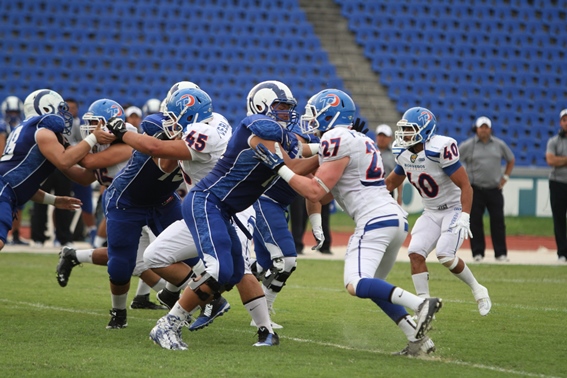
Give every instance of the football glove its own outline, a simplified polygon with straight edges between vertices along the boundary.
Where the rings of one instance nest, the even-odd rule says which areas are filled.
[[[366,123],[365,121],[364,121],[360,118],[356,118],[352,126],[352,130],[353,130],[366,134],[368,133],[369,129],[365,127]]]
[[[322,218],[320,213],[314,213],[308,216],[312,227],[312,232],[314,237],[317,244],[310,249],[312,250],[320,250],[325,240],[325,238],[322,227]]]
[[[113,117],[108,120],[106,124],[107,129],[113,133],[119,141],[123,141],[123,135],[129,130],[127,130],[125,122],[121,119],[116,117]]]
[[[472,238],[473,237],[472,233],[470,229],[470,216],[469,214],[465,212],[461,212],[461,213],[455,222],[449,226],[449,230],[457,234],[461,232],[461,230],[464,234],[464,239]]]
[[[275,144],[275,153],[272,152],[262,144],[260,142],[255,149],[255,157],[259,160],[266,166],[276,173],[277,173],[280,168],[285,165],[281,151],[278,143]]]

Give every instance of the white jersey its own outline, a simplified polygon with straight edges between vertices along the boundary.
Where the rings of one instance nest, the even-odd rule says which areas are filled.
[[[406,175],[409,181],[418,191],[422,199],[425,210],[443,210],[452,208],[461,207],[461,191],[459,187],[453,183],[450,177],[461,165],[459,161],[459,152],[457,142],[452,138],[438,135],[434,135],[431,139],[424,144],[424,150],[416,154],[408,150],[404,150],[397,158],[397,162],[396,173]]]
[[[108,187],[121,169],[125,167],[129,160],[124,161],[109,167],[96,169],[95,174],[97,181],[103,186]],[[109,148],[112,145],[108,144],[101,145],[97,143],[92,149],[90,153],[94,153],[101,152]],[[138,133],[138,129],[134,126],[129,123],[125,123],[127,131]]]
[[[179,162],[187,185],[187,190],[189,190],[212,170],[215,164],[225,151],[229,140],[232,134],[232,130],[228,122],[225,117],[217,113],[213,113],[213,119],[209,124],[201,123],[196,123],[191,126],[184,135],[182,139],[186,142],[188,148],[192,156],[192,160],[185,160]]]
[[[385,174],[381,155],[373,140],[358,132],[342,127],[338,127],[324,133],[321,140],[319,151],[319,164],[329,161],[337,160],[346,157],[350,158],[342,176],[331,191],[336,201],[355,221],[374,216],[384,208],[392,204],[399,206],[386,189],[384,178]]]

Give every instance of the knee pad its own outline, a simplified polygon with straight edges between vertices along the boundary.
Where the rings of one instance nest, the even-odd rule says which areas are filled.
[[[275,292],[280,292],[289,277],[296,268],[296,257],[283,257],[282,259],[284,262],[284,270],[281,272],[274,272],[268,271],[267,274],[262,277],[262,282],[265,287]]]
[[[438,256],[438,258],[439,262],[450,270],[453,270],[457,265],[459,261],[459,258],[455,256],[455,257],[442,256]]]
[[[191,280],[188,285],[188,288],[194,291],[198,295],[199,299],[206,302],[211,296],[216,297],[220,296],[221,290],[221,286],[216,279],[213,278],[210,274],[206,272],[197,280]],[[201,285],[206,284],[211,289],[212,293],[208,293],[201,290]]]

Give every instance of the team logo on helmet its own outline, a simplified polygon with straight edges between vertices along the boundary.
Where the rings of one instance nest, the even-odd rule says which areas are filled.
[[[108,113],[110,113],[110,118],[114,117],[118,117],[122,116],[122,109],[119,105],[115,104],[114,104],[108,109]]]
[[[423,110],[418,117],[419,120],[424,124],[433,119],[433,115],[431,112],[424,110]]]
[[[328,94],[320,99],[320,100],[323,104],[323,106],[328,106],[335,107],[339,105],[341,101],[339,97],[335,94],[331,94],[333,93],[329,94]]]
[[[193,106],[196,102],[195,97],[189,94],[184,94],[186,95],[181,96],[177,102],[176,103],[177,106],[189,107]]]

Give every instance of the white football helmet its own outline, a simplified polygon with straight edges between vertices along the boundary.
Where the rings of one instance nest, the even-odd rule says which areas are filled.
[[[145,103],[142,108],[143,116],[145,117],[152,114],[159,113],[160,111],[161,105],[161,101],[156,98],[152,98],[148,100]]]
[[[62,117],[65,122],[65,128],[61,132],[69,135],[73,121],[73,116],[69,111],[69,107],[58,93],[49,89],[41,89],[35,91],[28,95],[24,102],[24,111],[26,119],[31,117],[44,115],[47,114],[56,114]]]
[[[8,125],[12,127],[16,126],[23,120],[24,116],[24,108],[23,103],[18,97],[14,96],[8,96],[2,103],[0,106],[1,113],[3,118]]]
[[[289,125],[297,122],[297,114],[295,110],[297,103],[290,89],[285,84],[278,81],[265,81],[258,84],[251,89],[247,97],[247,115],[262,114],[269,116],[285,127]],[[286,104],[285,109],[277,109],[282,104]]]
[[[188,81],[182,81],[175,83],[169,90],[167,95],[161,103],[160,108],[160,112],[164,113],[167,112],[167,104],[174,92],[175,93],[177,90],[189,88],[201,89],[195,83]]]

